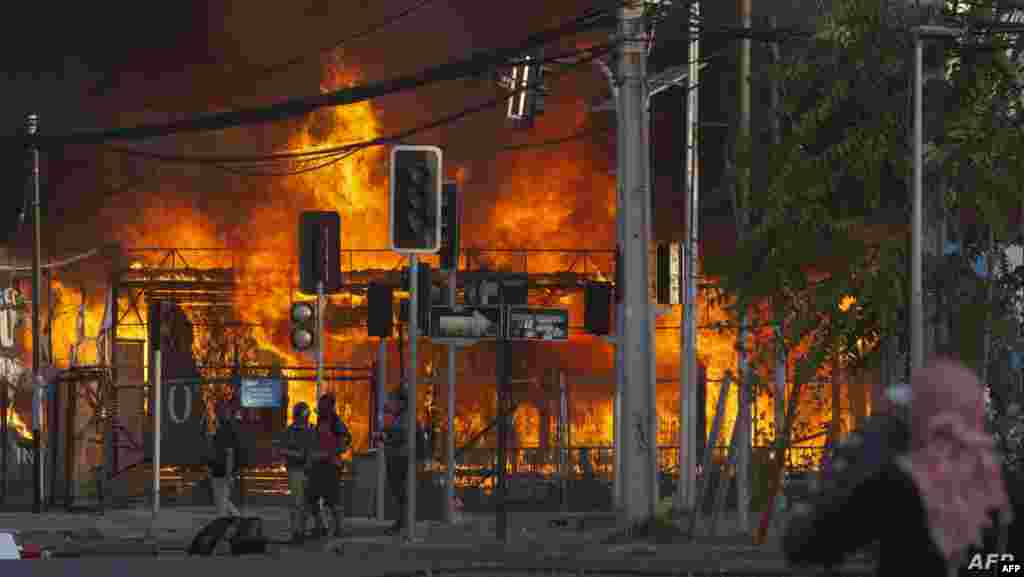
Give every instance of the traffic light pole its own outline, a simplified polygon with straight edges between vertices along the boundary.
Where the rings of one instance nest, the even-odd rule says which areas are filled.
[[[386,361],[387,357],[386,350],[386,339],[382,337],[379,341],[378,348],[376,394],[377,400],[375,417],[377,424],[377,432],[383,431],[383,408],[385,397]],[[376,465],[377,469],[376,488],[376,516],[379,521],[384,521],[386,516],[385,510],[386,490],[386,464],[384,447],[380,445],[376,452]]]
[[[418,306],[418,255],[412,252],[409,257],[410,262],[409,313],[408,317],[409,333],[409,373],[407,379],[407,405],[405,413],[407,435],[406,435],[408,459],[405,520],[406,540],[415,539],[417,472],[417,455],[416,451],[417,431],[417,376]]]
[[[42,364],[41,315],[41,263],[40,176],[40,160],[38,146],[32,146],[33,228],[32,275],[32,303],[33,381],[37,389]],[[33,513],[42,513],[43,491],[43,466],[41,446],[41,404],[40,391],[34,390],[35,404],[33,414],[33,452],[34,490]],[[27,131],[30,136],[35,136],[38,130],[38,115],[30,114],[27,118]]]
[[[319,402],[321,393],[324,359],[324,338],[325,334],[324,325],[324,304],[325,298],[323,281],[322,279],[317,282],[317,307],[316,328],[317,334],[316,341],[316,391],[315,402]]]
[[[456,388],[455,384],[456,376],[456,344],[448,344],[448,365],[447,376],[448,380],[447,401],[447,422],[446,455],[447,455],[445,492],[447,521],[451,524],[455,522],[454,500],[455,496],[454,488],[455,478],[455,448],[454,425]],[[449,295],[448,302],[449,306],[455,307],[457,284],[456,272],[457,266],[457,255],[454,263],[450,263],[449,280]]]
[[[496,504],[496,537],[499,542],[507,542],[506,472],[507,464],[508,416],[508,377],[510,365],[509,352],[504,329],[500,330],[497,342],[497,382],[498,434],[496,464],[497,471],[495,486],[493,492]],[[500,290],[501,298],[501,310],[505,312],[504,290]]]

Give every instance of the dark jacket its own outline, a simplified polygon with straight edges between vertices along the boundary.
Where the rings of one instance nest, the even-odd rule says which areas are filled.
[[[864,469],[859,478],[847,477],[846,482],[834,485],[832,490],[818,495],[809,514],[793,517],[782,542],[787,561],[796,565],[822,565],[828,567],[839,567],[847,556],[874,542],[878,542],[877,575],[881,576],[914,574],[942,577],[947,574],[947,564],[930,536],[922,500],[911,477],[891,460],[875,470]]]
[[[298,425],[293,423],[283,432],[275,442],[275,445],[280,449],[295,451],[301,451],[304,456],[296,457],[286,455],[285,458],[286,467],[290,470],[300,470],[305,468],[309,465],[310,455],[310,451],[314,448],[316,441],[315,433],[312,427]]]
[[[213,438],[213,459],[210,465],[211,476],[219,478],[224,477],[238,470],[241,447],[236,424],[231,418],[219,421],[217,430]],[[227,467],[227,457],[228,449],[232,449],[234,453],[233,471],[228,472]]]

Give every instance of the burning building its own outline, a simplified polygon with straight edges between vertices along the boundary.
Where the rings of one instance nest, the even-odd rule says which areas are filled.
[[[54,311],[48,335],[53,341],[51,360],[58,366],[101,364],[117,359],[112,342],[146,343],[146,300],[173,298],[193,327],[191,346],[194,362],[216,378],[236,364],[283,368],[310,365],[313,360],[290,349],[288,312],[292,301],[309,297],[297,293],[296,223],[301,210],[334,210],[342,216],[343,276],[355,286],[375,278],[393,278],[403,259],[386,250],[388,214],[385,149],[370,148],[323,166],[296,163],[257,181],[192,172],[161,172],[161,179],[128,200],[105,205],[95,236],[124,247],[104,267],[76,292],[70,273],[55,272],[52,284],[65,305]],[[488,154],[449,153],[450,174],[465,193],[463,268],[517,270],[552,279],[549,285],[530,293],[531,305],[568,307],[571,326],[581,325],[583,301],[576,280],[613,278],[615,183],[603,138],[570,142],[557,147]],[[566,343],[527,343],[517,349],[517,380],[541,383],[547,368],[567,371],[572,394],[570,438],[575,446],[611,446],[613,431],[613,349],[606,341],[574,330]],[[382,109],[368,102],[320,111],[282,129],[289,134],[280,148],[314,150],[380,137],[386,133]],[[494,414],[494,353],[485,343],[459,351],[455,438],[460,446],[486,427]],[[376,357],[376,344],[365,337],[366,297],[359,288],[329,297],[325,357],[329,366],[369,367]],[[658,386],[659,446],[677,443],[680,306],[659,320],[656,341]],[[698,334],[698,357],[709,382],[706,398],[709,425],[718,397],[717,383],[735,364],[735,335],[703,327]],[[586,101],[567,92],[551,99],[547,113],[531,138],[542,140],[577,132],[602,121],[586,114]],[[360,448],[366,447],[370,424],[371,390],[366,380],[328,382]],[[515,446],[539,446],[550,437],[550,413],[540,402],[524,402],[515,415]],[[325,62],[322,89],[329,90],[361,81],[359,70],[341,60]],[[421,349],[421,383],[446,373],[444,349],[426,342]],[[141,386],[147,379],[147,347],[139,346],[137,370],[119,366],[118,386]],[[419,401],[423,420],[444,410],[444,386],[422,386]],[[758,438],[771,437],[771,394],[764,392],[757,398]],[[394,387],[401,381],[398,343],[388,340],[387,386]],[[314,384],[292,380],[288,392],[289,403],[314,403]],[[725,311],[700,297],[698,326],[725,320]],[[235,133],[201,141],[197,149],[227,147],[253,137]],[[821,428],[829,419],[829,408],[823,405],[807,413],[805,429]],[[724,425],[725,439],[732,428],[736,404],[733,398]],[[754,334],[754,347],[770,342],[768,335]],[[27,338],[19,354],[22,360],[34,344]],[[142,415],[143,401],[130,410]],[[721,256],[704,250],[704,259]]]

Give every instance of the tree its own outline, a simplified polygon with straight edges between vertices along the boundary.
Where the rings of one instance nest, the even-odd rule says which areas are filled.
[[[895,21],[880,2],[836,0],[812,38],[785,43],[783,58],[765,74],[779,83],[782,94],[780,138],[749,161],[761,187],[745,201],[748,218],[734,258],[704,265],[708,275],[715,277],[720,300],[729,304],[738,319],[747,313],[751,327],[781,324],[786,350],[800,350],[793,386],[796,390],[810,377],[821,374],[824,360],[838,354],[843,365],[856,370],[879,365],[882,337],[905,338],[908,296],[911,151],[908,136],[911,124],[910,41],[905,22]],[[1015,237],[1008,217],[1024,202],[1024,131],[1021,127],[1019,61],[1014,61],[1015,40],[988,31],[963,37],[948,53],[950,74],[944,90],[947,107],[926,106],[928,123],[940,123],[945,133],[926,152],[925,163],[929,186],[942,179],[949,194],[939,200],[939,214],[959,216],[961,209],[976,209],[987,238],[962,254],[966,260],[979,252],[994,254]],[[979,279],[978,322],[961,313],[954,321],[966,339],[981,344],[996,311],[995,278]],[[965,10],[951,3],[945,16],[966,23],[1000,16],[995,1],[980,0]],[[991,342],[973,354],[980,370],[986,370]],[[959,282],[955,292],[945,288],[948,309],[959,309]],[[791,403],[784,438],[795,417]],[[841,304],[852,299],[853,305],[844,310]]]

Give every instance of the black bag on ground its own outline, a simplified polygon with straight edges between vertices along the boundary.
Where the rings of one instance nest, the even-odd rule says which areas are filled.
[[[257,517],[220,517],[210,522],[199,531],[194,538],[188,550],[188,555],[208,556],[212,555],[218,544],[225,540],[229,542],[232,555],[239,555],[249,553],[265,553],[267,541],[262,532],[262,520]]]

